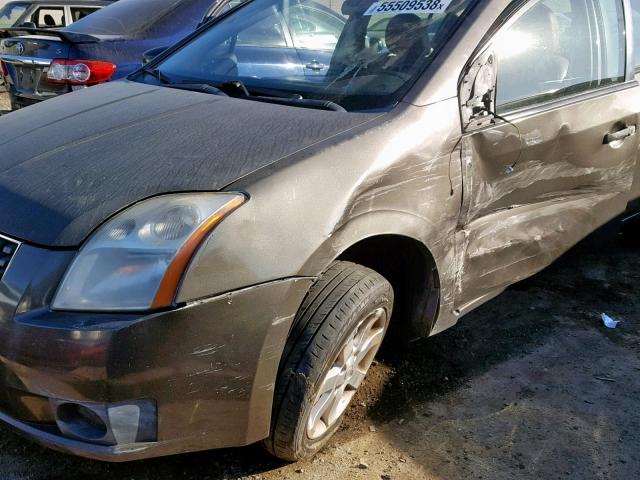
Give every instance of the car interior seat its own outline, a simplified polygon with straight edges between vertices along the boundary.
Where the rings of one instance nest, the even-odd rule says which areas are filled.
[[[57,26],[56,22],[52,15],[48,14],[47,14],[43,16],[43,21],[46,27],[53,27]]]

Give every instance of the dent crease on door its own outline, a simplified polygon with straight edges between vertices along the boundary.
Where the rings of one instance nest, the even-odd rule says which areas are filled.
[[[456,277],[456,309],[462,314],[498,294],[511,284],[537,273],[594,230],[624,211],[633,182],[638,146],[635,136],[616,146],[604,145],[603,139],[606,132],[620,128],[621,123],[636,124],[638,118],[632,113],[636,105],[636,88],[577,103],[517,121],[517,127],[506,123],[465,136],[461,146],[461,163],[463,171],[464,197],[457,239],[461,259]],[[614,113],[601,114],[607,109]]]

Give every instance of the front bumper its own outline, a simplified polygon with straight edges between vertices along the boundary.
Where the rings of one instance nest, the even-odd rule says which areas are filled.
[[[269,433],[273,391],[280,359],[293,318],[312,281],[308,278],[285,279],[244,289],[184,306],[175,310],[145,315],[55,313],[45,307],[33,308],[38,298],[47,296],[38,282],[29,279],[24,269],[41,267],[50,279],[64,269],[47,253],[22,245],[0,285],[0,419],[22,433],[49,447],[79,455],[103,460],[120,461],[206,449],[246,445],[267,437]],[[155,439],[148,441],[108,444],[71,438],[61,429],[55,406],[62,402],[92,405],[108,405],[131,402],[151,402],[154,406]]]

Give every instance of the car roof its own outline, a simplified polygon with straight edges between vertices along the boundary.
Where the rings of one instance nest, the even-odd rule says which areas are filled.
[[[42,5],[50,5],[54,6],[61,5],[75,5],[88,6],[92,5],[101,6],[108,5],[118,0],[13,0],[6,3],[6,5],[15,4]]]

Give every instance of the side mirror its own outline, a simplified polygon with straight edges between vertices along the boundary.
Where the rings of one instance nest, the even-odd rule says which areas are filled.
[[[37,27],[37,25],[33,22],[24,22],[17,26],[17,28],[19,28],[36,29]]]
[[[472,131],[490,125],[495,119],[496,84],[497,64],[496,55],[491,47],[476,58],[468,67],[462,79],[459,89],[459,99],[464,131]]]
[[[158,47],[148,50],[143,53],[143,64],[145,65],[150,62],[155,58],[167,50],[169,47],[164,46],[162,47]]]

